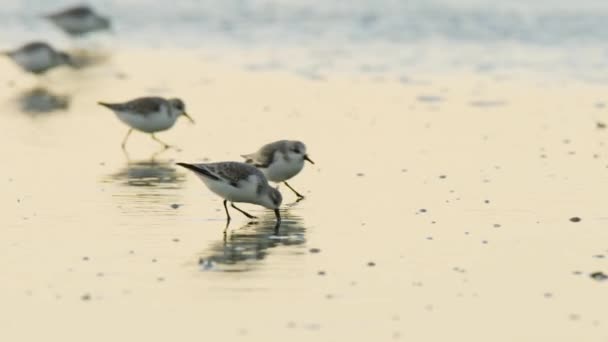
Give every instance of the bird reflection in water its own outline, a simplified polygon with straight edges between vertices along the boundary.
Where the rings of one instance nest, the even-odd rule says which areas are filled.
[[[70,100],[69,96],[56,94],[43,87],[36,87],[25,91],[20,94],[17,99],[20,107],[23,112],[31,114],[35,114],[48,113],[61,110],[67,110],[69,106]]]
[[[158,161],[154,156],[148,160],[138,161],[128,161],[127,165],[114,174],[110,175],[109,180],[121,183],[125,185],[143,187],[151,187],[178,188],[178,185],[184,182],[185,178],[185,174],[178,173],[172,162],[168,161]]]
[[[276,229],[274,215],[265,215],[256,222],[251,222],[238,229],[225,231],[223,239],[211,245],[208,250],[200,255],[198,262],[200,270],[205,271],[241,272],[248,271],[255,267],[258,262],[268,256],[269,249],[281,246],[286,247],[300,246],[306,242],[305,235],[306,229],[301,218],[288,212],[283,212],[283,220],[280,229]],[[294,249],[289,251],[293,254],[302,252]]]

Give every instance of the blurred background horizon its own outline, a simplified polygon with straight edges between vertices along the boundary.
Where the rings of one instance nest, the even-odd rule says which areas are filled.
[[[183,48],[204,50],[209,58],[242,65],[251,70],[289,70],[315,77],[334,72],[357,72],[384,75],[397,75],[415,70],[498,72],[519,70],[563,75],[580,79],[604,82],[607,78],[597,74],[597,70],[608,67],[608,50],[605,46],[608,36],[608,2],[593,0],[572,1],[558,0],[497,2],[490,0],[414,0],[408,1],[386,0],[372,1],[270,0],[243,0],[209,1],[179,0],[167,2],[153,2],[142,0],[100,0],[86,2],[98,12],[112,18],[113,33],[98,34],[84,39],[109,49]],[[32,40],[45,40],[59,47],[69,47],[74,43],[47,21],[41,20],[39,15],[74,5],[79,2],[38,0],[20,1],[4,1],[0,13],[4,28],[0,34],[1,48],[11,48]]]

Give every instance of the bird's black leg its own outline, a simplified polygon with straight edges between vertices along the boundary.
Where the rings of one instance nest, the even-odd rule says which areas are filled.
[[[227,208],[227,200],[224,200],[223,203],[227,217],[227,226],[230,223],[231,219],[229,212]]]
[[[298,200],[300,200],[304,198],[304,196],[299,193],[286,182],[283,183],[291,190],[295,193],[298,198]]]
[[[231,202],[231,206],[235,209],[242,213],[247,217],[251,219],[256,219],[257,217],[250,214],[239,208],[235,206],[235,204]]]
[[[281,224],[281,218],[279,209],[278,208],[274,210],[276,218],[275,233],[278,234],[279,228]]]
[[[159,139],[153,134],[151,134],[152,139],[158,142],[163,145],[163,146],[165,149],[169,149],[171,146],[168,144]]]
[[[131,127],[127,133],[122,142],[121,146],[124,151],[126,147],[126,143],[129,137],[133,130]]]

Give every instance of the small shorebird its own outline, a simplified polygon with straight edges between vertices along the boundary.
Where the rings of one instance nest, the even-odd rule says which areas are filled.
[[[66,53],[56,50],[48,44],[43,42],[31,42],[17,49],[10,51],[6,51],[1,53],[9,57],[24,70],[36,74],[42,74],[55,67],[62,65],[68,65],[73,66],[73,62],[70,56]]]
[[[251,219],[257,218],[256,217],[235,206],[234,202],[238,202],[256,204],[272,210],[273,208],[277,221],[275,228],[278,229],[281,222],[279,208],[282,202],[282,195],[278,190],[270,186],[265,176],[256,168],[248,164],[237,162],[219,162],[217,163],[204,163],[199,164],[177,163],[177,164],[194,172],[205,184],[211,191],[224,199],[223,203],[227,217],[227,228],[231,218],[227,206],[227,202],[230,201],[232,207]]]
[[[305,197],[299,193],[286,182],[297,174],[303,169],[305,160],[313,164],[315,163],[307,156],[306,147],[302,142],[298,141],[281,140],[265,145],[256,152],[251,154],[241,155],[246,159],[246,163],[254,165],[261,170],[269,181],[276,182],[283,182],[291,190],[295,193],[299,201]]]
[[[121,121],[131,127],[122,142],[122,148],[125,148],[127,140],[134,129],[150,134],[154,140],[162,144],[166,149],[171,146],[155,137],[154,133],[166,130],[172,127],[175,123],[178,117],[184,116],[194,123],[194,121],[185,111],[185,105],[183,101],[177,98],[166,99],[159,97],[143,97],[122,103],[111,103],[99,102],[97,103],[108,108],[113,111]]]
[[[46,15],[44,17],[49,20],[69,35],[74,36],[80,36],[92,32],[111,28],[110,27],[110,23],[108,18],[98,15],[89,6],[75,6],[58,12]]]

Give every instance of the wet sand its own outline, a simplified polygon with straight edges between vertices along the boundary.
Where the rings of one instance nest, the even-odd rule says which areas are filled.
[[[386,76],[341,73],[308,77],[278,70],[253,71],[205,58],[203,53],[140,50],[116,54],[103,63],[76,71],[60,69],[39,80],[23,74],[4,58],[0,63],[5,82],[0,87],[3,158],[0,227],[0,268],[4,281],[0,283],[0,338],[9,341],[61,340],[66,341],[195,341],[208,340],[373,341],[400,340],[435,341],[607,341],[608,333],[604,299],[608,282],[591,278],[592,272],[608,272],[607,219],[603,193],[608,187],[606,130],[596,125],[607,122],[605,86],[549,75],[506,73],[421,74]],[[253,225],[237,213],[225,238],[223,232],[225,219],[221,203],[195,176],[173,165],[177,161],[233,160],[269,141],[284,138],[304,140],[314,161],[291,184],[308,197],[300,202],[283,186],[285,222],[279,236],[273,235],[273,214],[252,206],[242,206],[262,218]],[[183,149],[158,153],[159,145],[143,134],[131,135],[128,160],[119,147],[127,128],[95,101],[118,101],[141,95],[180,96],[197,125],[183,121],[158,137]],[[42,89],[51,94],[42,99],[53,104],[53,94],[66,102],[51,113],[23,106]]]

